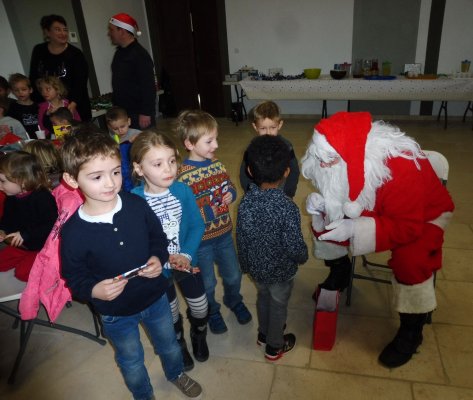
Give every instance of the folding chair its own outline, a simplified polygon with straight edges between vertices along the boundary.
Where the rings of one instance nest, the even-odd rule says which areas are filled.
[[[21,320],[21,316],[18,310],[18,302],[27,283],[22,282],[15,278],[13,269],[6,272],[0,272],[0,311],[14,318],[13,329],[20,327],[19,331],[20,337],[20,346],[12,369],[7,383],[12,384],[15,382],[17,372],[19,368],[34,326],[38,325],[79,335],[103,345],[107,344],[105,340],[100,338],[100,328],[97,316],[92,311],[95,331],[95,335],[83,330],[68,326],[50,322],[49,320],[42,319],[38,317],[31,320]],[[70,303],[67,307],[71,307]]]
[[[347,288],[346,303],[347,307],[351,305],[351,299],[353,284],[353,279],[360,279],[382,283],[391,284],[391,280],[379,278],[373,275],[373,272],[391,269],[386,265],[369,261],[365,255],[361,256],[364,274],[355,272],[356,262],[357,257],[352,255],[351,262],[351,274],[349,284]],[[449,172],[449,164],[447,159],[440,153],[435,151],[423,150],[423,151],[443,185],[446,186]],[[435,284],[436,275],[434,272],[434,286]],[[429,319],[430,321],[430,314]]]

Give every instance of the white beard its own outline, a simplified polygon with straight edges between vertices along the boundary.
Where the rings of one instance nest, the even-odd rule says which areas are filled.
[[[347,164],[342,160],[336,164],[330,167],[322,168],[319,162],[314,169],[314,175],[318,188],[325,200],[326,222],[327,224],[344,217],[343,207],[344,203],[348,201],[349,186],[347,176]]]
[[[411,138],[407,136],[397,128],[381,121],[377,121],[372,123],[372,128],[367,138],[364,166],[364,172],[365,184],[356,201],[363,210],[373,210],[376,202],[376,192],[378,188],[391,179],[391,172],[385,163],[388,158],[401,157],[412,160],[420,170],[417,158],[425,158],[418,144]],[[322,168],[320,164],[320,160],[328,161],[324,158],[333,156],[334,150],[316,130],[304,157],[300,160],[302,165],[301,171],[304,177],[311,180],[314,186],[318,188],[325,200],[325,206],[328,223],[344,217],[343,205],[349,201],[349,187],[347,175],[347,165],[343,159],[338,163],[330,167]]]

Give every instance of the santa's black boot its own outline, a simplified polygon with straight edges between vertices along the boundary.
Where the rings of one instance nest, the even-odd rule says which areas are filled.
[[[412,314],[400,313],[400,327],[395,337],[383,350],[379,356],[378,359],[380,363],[389,368],[395,368],[406,364],[411,358],[413,354],[417,352],[417,349],[423,341],[423,337],[422,333],[423,327],[427,320],[428,313],[418,314]]]
[[[346,254],[345,256],[332,260],[325,260],[325,265],[330,268],[330,272],[328,276],[325,280],[320,286],[327,290],[338,290],[342,291],[348,287],[350,279],[351,269],[352,268],[350,259]]]
[[[209,356],[209,351],[208,346],[206,341],[207,331],[207,324],[208,318],[196,318],[192,316],[188,309],[188,317],[191,325],[191,329],[190,334],[194,357],[197,361],[202,362],[208,360]]]
[[[182,354],[184,366],[184,371],[188,371],[192,370],[194,366],[194,362],[187,348],[186,342],[184,338],[183,323],[182,315],[179,315],[178,321],[174,324],[174,328],[176,335],[177,340],[180,346]]]

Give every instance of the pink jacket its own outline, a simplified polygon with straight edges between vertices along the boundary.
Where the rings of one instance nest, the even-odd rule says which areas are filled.
[[[62,180],[60,185],[54,189],[52,193],[55,197],[58,208],[58,218],[42,249],[37,256],[31,270],[26,287],[23,292],[20,300],[19,309],[22,320],[28,320],[36,318],[39,310],[40,302],[45,308],[52,323],[57,319],[66,303],[71,300],[71,296],[70,292],[61,276],[61,270],[59,246],[60,245],[59,236],[61,227],[83,202],[82,198],[79,191],[69,188]]]
[[[46,135],[50,131],[45,127],[44,122],[44,118],[47,113],[48,110],[50,105],[49,102],[45,101],[38,104],[38,122],[41,129],[46,131]],[[81,120],[80,116],[76,110],[73,113],[73,119],[77,121],[81,121]],[[70,102],[70,101],[66,99],[63,99],[63,106],[67,108]]]

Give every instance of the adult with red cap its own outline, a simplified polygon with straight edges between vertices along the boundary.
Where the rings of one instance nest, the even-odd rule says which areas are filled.
[[[131,120],[131,127],[135,129],[144,129],[155,126],[156,102],[156,90],[153,60],[145,48],[138,43],[137,37],[141,35],[136,20],[126,13],[119,13],[110,18],[108,28],[108,35],[113,45],[117,46],[111,66],[112,74],[112,104],[126,109]]]
[[[350,261],[347,255],[349,247],[352,256],[391,250],[391,257],[388,263],[393,272],[394,305],[400,316],[400,327],[395,337],[384,349],[379,356],[380,363],[392,369],[407,363],[422,342],[422,330],[429,313],[436,308],[433,272],[441,268],[441,250],[445,228],[452,214],[454,207],[452,200],[417,143],[396,127],[380,121],[373,122],[368,112],[340,112],[316,124],[313,136],[302,162],[302,174],[318,188],[320,193],[312,193],[307,200],[307,210],[312,216],[312,226],[315,236],[315,256],[324,260],[331,269],[329,276],[321,286],[333,290],[343,290],[348,284],[350,273]]]

